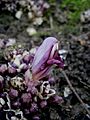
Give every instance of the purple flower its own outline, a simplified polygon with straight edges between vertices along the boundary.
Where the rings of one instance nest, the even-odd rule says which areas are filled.
[[[58,66],[62,68],[64,65],[63,61],[60,57],[57,50],[58,50],[58,42],[56,38],[52,37],[47,37],[49,38],[46,38],[42,44],[40,46],[36,52],[34,58],[32,65],[32,74],[33,80],[38,80],[42,79],[42,78],[47,76],[49,73],[51,69],[51,67],[53,64],[57,64]]]
[[[17,101],[13,100],[12,105],[15,109],[18,108],[20,108],[21,104],[19,101],[19,99],[15,100]]]
[[[16,69],[15,68],[11,66],[12,67],[8,67],[8,73],[11,74],[16,74]]]
[[[28,54],[24,56],[23,60],[27,65],[30,61],[30,55]]]
[[[37,94],[37,88],[35,87],[39,84],[35,81],[29,81],[27,84],[27,92],[29,92],[33,95]]]
[[[28,103],[32,101],[32,97],[30,93],[23,93],[21,97],[21,98],[23,102],[24,103]]]
[[[30,112],[32,112],[33,113],[38,111],[38,107],[36,103],[32,103],[31,105]]]
[[[18,97],[18,91],[14,89],[10,89],[9,94],[10,98],[14,99],[14,98]]]
[[[56,83],[56,79],[54,77],[50,77],[48,80],[50,84],[50,85],[54,85]]]
[[[41,109],[42,108],[45,108],[47,105],[47,101],[43,100],[45,101],[41,101],[40,104]]]
[[[23,59],[24,63],[28,64],[32,62],[33,58],[34,55],[32,54],[28,54],[24,56]]]
[[[52,96],[49,100],[49,103],[57,104],[61,104],[63,102],[63,98],[57,95],[54,95],[56,96]]]

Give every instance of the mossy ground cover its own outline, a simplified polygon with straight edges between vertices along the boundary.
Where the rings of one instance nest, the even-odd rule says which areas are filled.
[[[69,24],[72,24],[79,23],[80,18],[80,14],[86,10],[88,10],[90,7],[90,0],[63,0],[61,5],[60,6],[63,11],[65,9],[67,11],[67,15],[69,20]]]

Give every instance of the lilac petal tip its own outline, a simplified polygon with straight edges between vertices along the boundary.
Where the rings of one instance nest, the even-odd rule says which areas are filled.
[[[52,37],[48,37],[48,39],[47,37],[38,49],[35,55],[32,65],[32,72],[34,73],[38,72],[38,71],[43,64],[44,63],[46,62],[50,54],[52,47],[58,42],[56,38]]]

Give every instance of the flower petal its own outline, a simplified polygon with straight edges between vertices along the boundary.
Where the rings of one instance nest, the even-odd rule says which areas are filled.
[[[49,65],[48,67],[47,67],[43,70],[37,73],[32,75],[32,79],[35,80],[39,80],[49,75],[51,68]]]
[[[48,37],[48,39],[47,37],[38,49],[35,55],[32,65],[32,73],[36,73],[40,71],[41,66],[46,62],[49,57],[51,51],[53,46],[57,43],[57,39],[53,37]]]

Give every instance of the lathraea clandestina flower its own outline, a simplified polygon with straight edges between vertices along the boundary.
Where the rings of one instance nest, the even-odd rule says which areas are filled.
[[[56,38],[52,37],[49,37],[44,40],[44,41],[37,50],[35,54],[34,59],[32,65],[32,76],[33,80],[39,80],[43,78],[44,77],[48,76],[49,73],[53,64],[55,64],[62,68],[63,68],[64,64],[62,59],[60,57],[58,53],[58,40]]]

